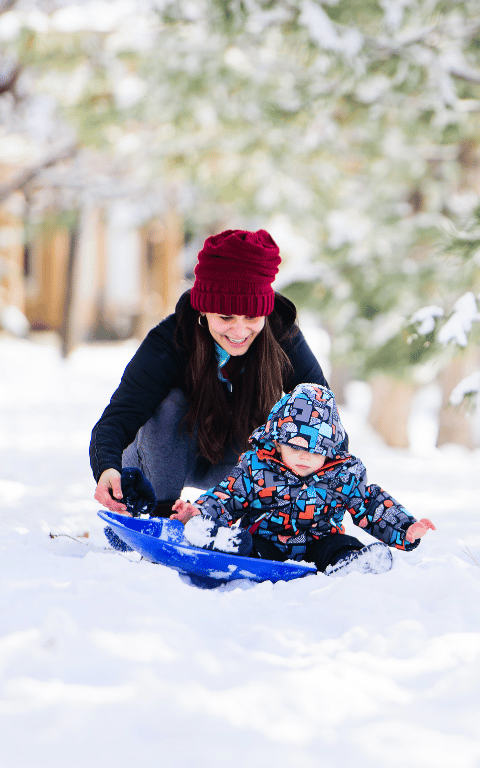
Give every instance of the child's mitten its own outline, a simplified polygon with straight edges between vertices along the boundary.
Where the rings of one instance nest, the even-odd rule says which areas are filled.
[[[250,554],[253,545],[251,535],[248,530],[240,528],[235,525],[231,527],[221,526],[213,519],[209,517],[201,515],[196,515],[189,520],[185,526],[185,538],[193,545],[201,548],[225,552],[231,554],[241,555],[246,556]]]
[[[121,478],[121,484],[123,496],[122,500],[125,504],[129,513],[134,517],[143,514],[150,514],[154,509],[156,505],[156,498],[154,490],[151,484],[144,475],[139,468],[132,467],[122,469]]]

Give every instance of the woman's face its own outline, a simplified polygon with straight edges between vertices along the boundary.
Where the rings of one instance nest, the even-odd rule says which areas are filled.
[[[207,322],[210,333],[216,342],[226,351],[232,356],[239,356],[244,354],[264,327],[265,323],[265,316],[253,317],[234,315],[229,316],[212,313],[206,313]]]

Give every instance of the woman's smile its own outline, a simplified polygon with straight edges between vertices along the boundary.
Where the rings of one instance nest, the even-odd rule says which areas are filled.
[[[265,316],[253,317],[241,316],[237,315],[227,316],[220,315],[213,313],[206,313],[206,315],[209,331],[216,342],[226,351],[232,356],[244,354],[248,349],[253,341],[263,329],[265,322]]]

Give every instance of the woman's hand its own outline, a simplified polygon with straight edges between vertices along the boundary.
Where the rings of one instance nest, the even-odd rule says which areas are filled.
[[[97,486],[94,497],[102,506],[113,512],[123,514],[127,516],[132,516],[127,510],[127,506],[120,501],[123,497],[121,485],[121,474],[116,470],[111,468],[104,471],[100,477]]]
[[[185,502],[179,498],[175,503],[172,508],[175,513],[170,516],[170,519],[176,519],[181,521],[184,525],[193,517],[197,515],[201,514],[198,508],[194,505],[189,502]]]
[[[406,538],[408,542],[412,543],[416,540],[419,539],[425,535],[429,529],[436,530],[435,525],[428,519],[424,518],[410,526],[407,530],[406,534]]]

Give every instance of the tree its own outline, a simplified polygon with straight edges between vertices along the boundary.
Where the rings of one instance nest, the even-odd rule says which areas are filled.
[[[332,336],[334,361],[348,366],[351,375],[365,377],[381,371],[412,382],[432,349],[415,338],[408,344],[405,322],[422,304],[440,304],[450,287],[451,269],[441,247],[441,233],[459,213],[474,210],[478,193],[472,186],[468,147],[476,142],[480,104],[479,22],[477,1],[412,0],[408,3],[366,0],[272,2],[268,0],[195,1],[154,0],[139,4],[135,23],[143,35],[125,34],[119,23],[90,30],[88,24],[60,34],[54,27],[24,30],[16,42],[19,61],[35,73],[38,90],[57,95],[82,144],[95,145],[143,189],[153,189],[159,178],[183,208],[192,231],[206,231],[219,225],[267,226],[279,240],[286,258],[282,288],[300,304],[315,311]]]
[[[138,74],[148,84],[133,113],[151,141],[144,143],[146,157],[156,159],[155,171],[193,186],[197,195],[189,213],[195,224],[206,225],[213,220],[267,222],[274,232],[284,223],[294,242],[290,255],[298,271],[287,292],[300,303],[318,312],[331,331],[335,359],[348,362],[353,375],[367,376],[380,369],[403,378],[412,376],[427,354],[422,344],[405,344],[404,321],[426,300],[436,300],[451,277],[440,247],[442,231],[460,207],[475,204],[475,195],[465,193],[465,147],[477,135],[480,86],[477,38],[480,27],[476,2],[454,3],[419,0],[401,6],[397,3],[347,2],[322,4],[318,2],[273,3],[247,2],[185,3],[163,3],[154,48]],[[293,248],[302,248],[305,258],[299,262]]]
[[[474,406],[480,392],[480,361],[478,350],[480,338],[478,322],[480,318],[479,306],[480,296],[478,292],[480,288],[479,266],[480,262],[480,206],[468,220],[462,222],[463,226],[452,230],[446,249],[451,263],[449,289],[445,296],[446,300],[443,306],[429,306],[419,309],[411,318],[409,342],[418,343],[429,346],[433,355],[444,359],[460,356],[464,359],[467,354],[477,368],[457,383],[451,394],[450,403],[456,407],[466,399]]]

